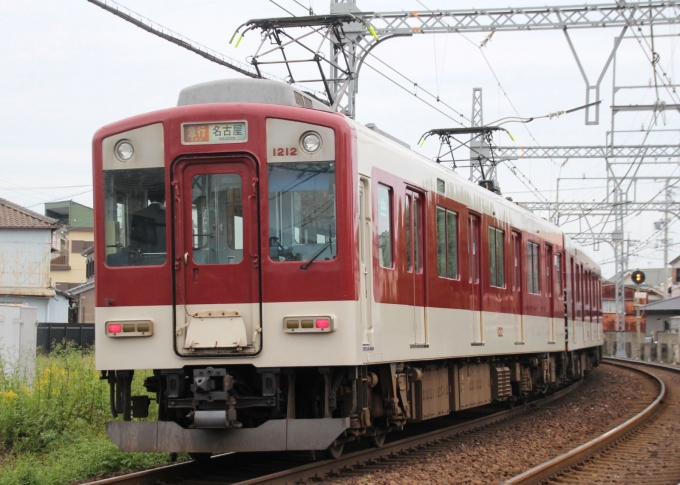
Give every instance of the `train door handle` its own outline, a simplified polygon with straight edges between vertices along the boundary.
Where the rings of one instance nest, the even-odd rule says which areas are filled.
[[[185,265],[188,264],[188,252],[185,252],[184,255],[184,261]]]

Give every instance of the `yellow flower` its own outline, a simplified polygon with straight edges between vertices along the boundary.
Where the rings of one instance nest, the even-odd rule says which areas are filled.
[[[8,391],[4,393],[3,394],[2,399],[3,403],[10,404],[16,399],[17,395],[16,393],[15,393],[11,390]]]

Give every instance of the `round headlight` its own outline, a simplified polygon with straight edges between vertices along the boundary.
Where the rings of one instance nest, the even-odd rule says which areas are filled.
[[[129,140],[121,140],[114,146],[114,153],[116,157],[122,162],[126,162],[131,159],[134,154],[134,148],[132,144]]]
[[[301,136],[300,141],[300,145],[302,150],[310,154],[314,153],[320,148],[322,143],[321,138],[318,133],[314,132],[306,132]]]

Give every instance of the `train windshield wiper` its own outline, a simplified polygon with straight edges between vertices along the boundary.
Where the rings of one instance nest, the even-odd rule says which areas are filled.
[[[313,255],[302,265],[299,267],[304,270],[305,270],[311,265],[313,261],[319,257],[325,250],[327,248],[331,246],[332,242],[332,238],[329,238],[329,241],[327,242]]]

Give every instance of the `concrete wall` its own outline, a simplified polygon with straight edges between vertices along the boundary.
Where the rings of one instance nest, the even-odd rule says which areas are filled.
[[[641,341],[638,346],[637,332],[624,332],[626,357],[629,358],[655,362],[676,363],[680,363],[680,334],[676,332],[661,332],[657,334],[657,341],[646,342],[644,334],[641,335]],[[616,332],[605,332],[605,340],[603,352],[605,356],[616,356]]]
[[[36,309],[32,307],[7,305],[0,305],[0,367],[4,373],[9,374],[18,372],[30,381],[34,375],[37,337]]]

